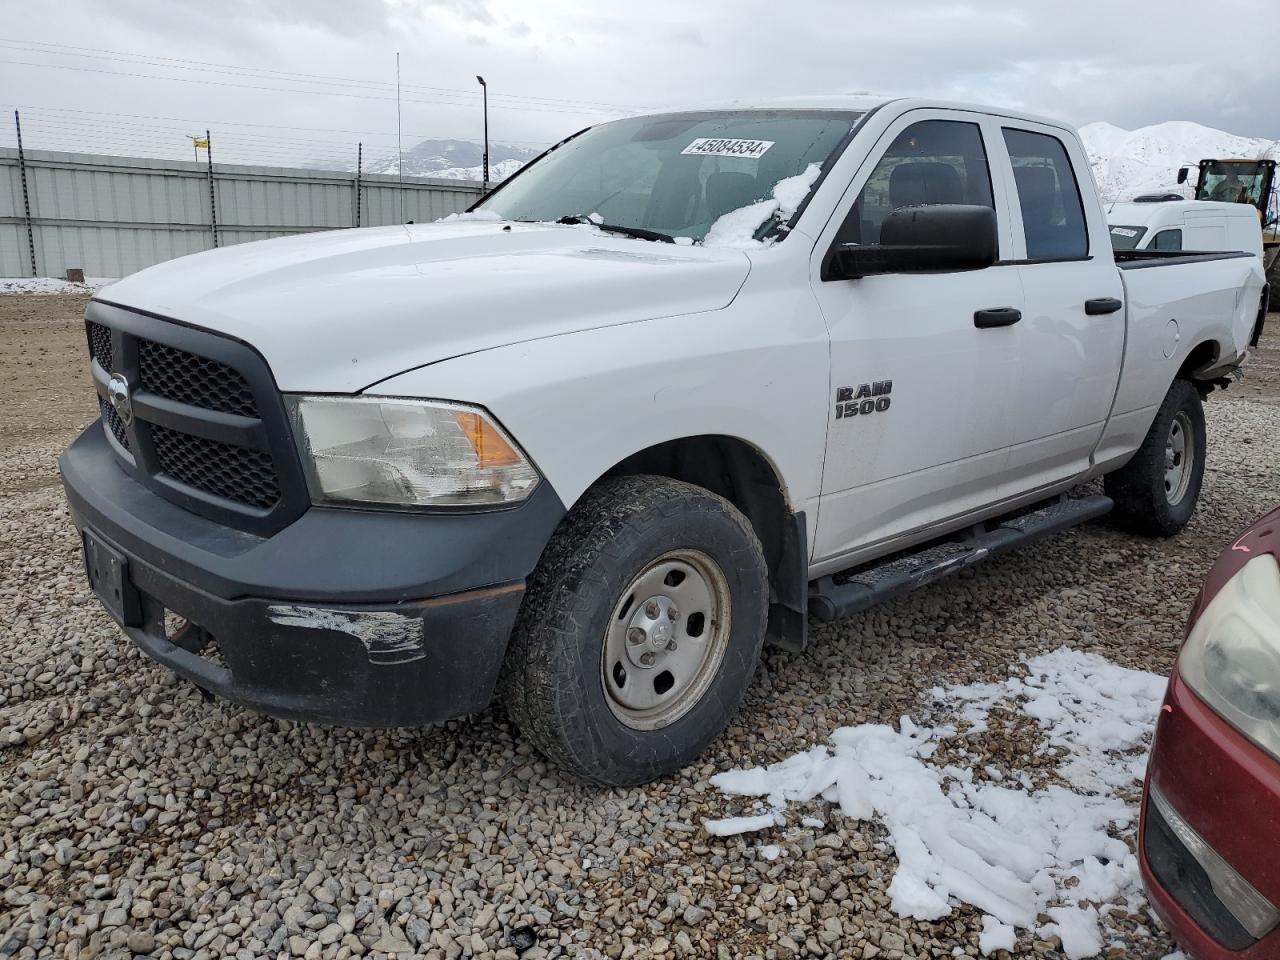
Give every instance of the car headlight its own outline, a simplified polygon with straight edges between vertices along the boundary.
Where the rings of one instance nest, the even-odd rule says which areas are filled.
[[[1178,669],[1188,686],[1224,719],[1273,756],[1280,760],[1280,569],[1274,556],[1266,554],[1251,559],[1210,600],[1191,630],[1179,658]]]
[[[457,508],[507,505],[524,500],[536,487],[540,476],[515,443],[484,410],[455,403],[379,397],[339,397],[287,395],[286,403],[313,502],[407,508]]]

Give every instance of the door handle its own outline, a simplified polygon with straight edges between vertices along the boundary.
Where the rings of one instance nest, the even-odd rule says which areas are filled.
[[[1085,309],[1086,315],[1094,316],[1115,313],[1123,308],[1123,304],[1121,300],[1113,297],[1104,297],[1086,300]]]
[[[1022,315],[1019,309],[1011,307],[1000,307],[977,310],[974,315],[974,326],[981,329],[1008,326],[1016,323],[1021,319]]]

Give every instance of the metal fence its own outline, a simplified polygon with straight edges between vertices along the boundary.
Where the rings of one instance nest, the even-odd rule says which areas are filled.
[[[203,163],[43,151],[25,151],[21,166],[17,149],[0,147],[0,277],[33,276],[33,251],[36,276],[63,277],[68,269],[79,268],[90,277],[120,277],[161,261],[223,245],[318,230],[429,221],[466,209],[480,197],[480,184],[465,181],[415,178],[401,182],[394,176],[377,175],[358,178],[352,173],[289,168],[213,164],[212,177]]]

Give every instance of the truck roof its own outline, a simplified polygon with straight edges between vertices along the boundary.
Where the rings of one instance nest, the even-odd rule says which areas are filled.
[[[1151,202],[1116,202],[1106,206],[1106,215],[1109,223],[1133,226],[1152,226],[1205,218],[1247,217],[1257,219],[1257,211],[1251,205],[1217,201],[1183,199],[1175,201]]]
[[[890,105],[900,111],[929,108],[974,112],[1044,124],[1074,131],[1074,127],[1062,120],[996,106],[917,97],[894,97],[869,93],[850,94],[826,94],[754,99],[742,98],[655,110],[644,112],[655,114],[709,110],[837,110],[863,113]]]

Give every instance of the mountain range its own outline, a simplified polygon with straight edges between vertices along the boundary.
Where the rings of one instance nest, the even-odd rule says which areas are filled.
[[[1204,158],[1280,159],[1280,141],[1242,137],[1189,121],[1170,121],[1129,130],[1104,122],[1087,123],[1080,131],[1101,197],[1106,202],[1129,200],[1140,194],[1155,192],[1176,192],[1190,197],[1194,187],[1196,164]],[[1183,166],[1193,167],[1188,182],[1181,186],[1177,184],[1178,169]]]
[[[446,139],[428,139],[420,142],[403,153],[403,174],[409,176],[481,180],[483,171],[483,146],[473,141]],[[540,149],[490,142],[490,180],[495,182],[504,179],[540,153]],[[370,160],[364,164],[364,173],[396,175],[400,172],[398,158],[394,155]]]

